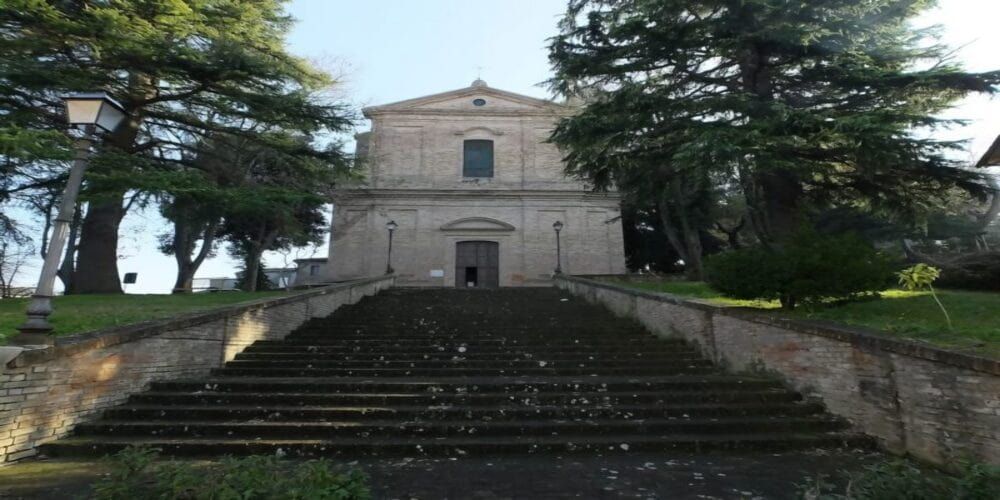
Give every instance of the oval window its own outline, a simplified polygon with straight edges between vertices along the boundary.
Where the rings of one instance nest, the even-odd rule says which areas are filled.
[[[483,106],[486,104],[486,100],[481,98],[478,98],[473,100],[473,104],[476,106]]]

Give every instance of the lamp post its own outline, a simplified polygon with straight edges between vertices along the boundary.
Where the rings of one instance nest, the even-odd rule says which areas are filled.
[[[398,228],[398,224],[391,220],[385,225],[388,231],[388,249],[386,270],[386,274],[392,274],[394,271],[391,265],[391,258],[393,235],[394,231]]]
[[[562,222],[557,220],[553,225],[556,234],[557,252],[557,266],[555,270],[555,274],[562,274],[561,261],[561,254],[560,233],[564,226]]]
[[[47,318],[52,312],[51,299],[53,295],[54,284],[75,208],[84,173],[86,169],[92,143],[97,129],[111,132],[123,121],[126,115],[123,107],[103,92],[68,95],[64,97],[69,125],[81,128],[83,134],[74,142],[74,159],[64,191],[37,286],[26,311],[27,319],[18,329],[20,333],[12,339],[12,343],[21,345],[52,344],[54,340],[50,333],[53,329]]]

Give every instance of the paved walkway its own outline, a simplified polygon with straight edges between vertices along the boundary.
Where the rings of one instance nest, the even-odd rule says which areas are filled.
[[[855,470],[879,457],[871,453],[818,451],[809,453],[695,454],[618,454],[604,457],[587,455],[444,459],[393,459],[350,462],[350,466],[362,468],[368,475],[376,499],[466,500],[521,499],[614,499],[625,498],[648,499],[776,499],[799,498],[797,487],[818,475],[837,476],[842,470]],[[89,485],[105,471],[91,462],[53,461],[29,461],[0,469],[0,498],[78,498],[90,491]]]

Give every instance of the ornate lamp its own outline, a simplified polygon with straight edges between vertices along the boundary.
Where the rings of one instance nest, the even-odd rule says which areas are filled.
[[[398,228],[398,224],[391,220],[385,225],[388,231],[388,250],[387,259],[386,274],[392,274],[394,271],[391,265],[391,258],[393,235],[394,231]]]
[[[557,266],[555,270],[555,274],[562,274],[561,263],[561,254],[560,233],[564,226],[562,222],[557,220],[553,225],[553,228],[556,234],[557,248]]]
[[[125,120],[126,113],[123,107],[103,92],[68,95],[64,97],[69,125],[83,129],[83,135],[74,142],[75,157],[52,230],[52,234],[37,286],[27,309],[27,321],[18,327],[20,333],[12,339],[12,343],[22,345],[42,344],[51,345],[55,341],[50,334],[53,328],[47,319],[52,311],[51,301],[57,272],[66,241],[83,177],[96,131],[112,132]]]

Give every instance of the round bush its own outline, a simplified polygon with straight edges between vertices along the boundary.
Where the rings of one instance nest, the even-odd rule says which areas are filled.
[[[711,287],[729,297],[744,299],[779,300],[784,308],[793,309],[797,303],[815,303],[827,299],[849,299],[864,293],[884,289],[892,282],[894,266],[890,259],[873,248],[870,244],[854,234],[824,235],[811,230],[801,230],[780,249],[771,249],[760,246],[722,253],[710,257],[706,263],[706,280]]]

